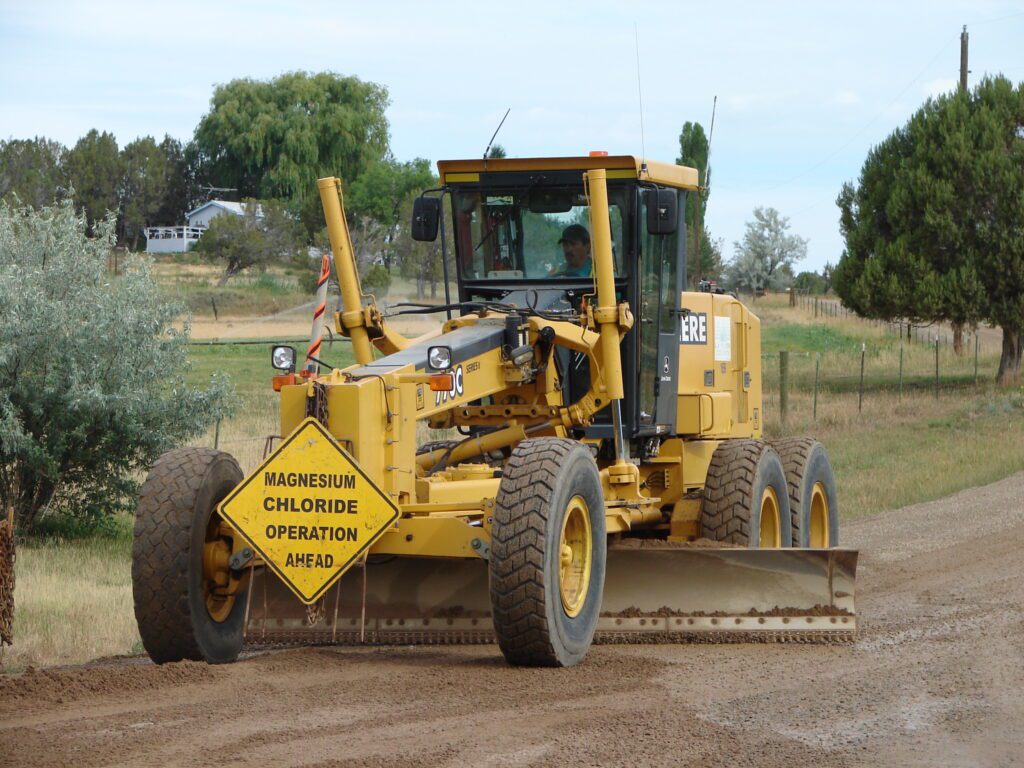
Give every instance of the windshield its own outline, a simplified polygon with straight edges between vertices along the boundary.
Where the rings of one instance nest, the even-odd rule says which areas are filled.
[[[470,280],[501,280],[571,278],[588,278],[592,276],[589,208],[581,186],[491,190],[467,189],[453,191],[457,257],[461,277]],[[609,188],[609,205],[613,252],[616,274],[620,274],[624,248],[623,222],[631,187]]]

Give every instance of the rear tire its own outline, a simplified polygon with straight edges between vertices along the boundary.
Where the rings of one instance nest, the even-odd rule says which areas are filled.
[[[566,667],[582,662],[594,637],[602,601],[607,547],[603,490],[598,468],[590,452],[577,441],[552,438],[522,440],[507,463],[496,499],[492,526],[489,564],[491,601],[495,633],[504,656],[511,665]]]
[[[785,472],[778,453],[765,442],[757,440],[726,440],[715,449],[708,471],[703,496],[701,519],[702,536],[715,541],[753,548],[773,548],[790,545],[792,538],[792,526]]]
[[[204,545],[214,537],[218,520],[215,511],[217,504],[242,481],[243,475],[236,460],[228,454],[207,448],[188,447],[167,452],[157,460],[141,490],[135,520],[132,554],[132,576],[135,614],[143,644],[151,659],[158,664],[186,659],[216,663],[232,662],[238,657],[243,644],[245,592],[241,591],[228,601],[213,598],[203,570]],[[217,606],[219,621],[210,613]]]
[[[782,460],[787,481],[790,506],[792,513],[792,543],[798,547],[827,548],[839,546],[838,508],[836,487],[834,474],[824,446],[813,438],[805,437],[796,437],[775,441],[773,445]]]

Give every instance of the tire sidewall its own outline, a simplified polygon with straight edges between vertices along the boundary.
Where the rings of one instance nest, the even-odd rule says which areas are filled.
[[[592,457],[584,450],[573,450],[565,462],[550,500],[548,523],[545,538],[545,571],[556,576],[545,581],[545,602],[552,646],[562,666],[569,666],[582,660],[592,642],[600,614],[605,576],[607,542],[603,490],[599,473]],[[588,508],[592,537],[592,565],[586,600],[579,614],[574,617],[567,616],[562,606],[558,575],[560,571],[560,537],[568,503],[576,494],[583,498]]]
[[[792,539],[792,522],[789,498],[789,491],[782,462],[777,452],[767,445],[759,457],[751,501],[750,523],[747,548],[760,548],[761,500],[765,489],[769,486],[773,488],[779,505],[780,527],[780,542],[783,548],[790,546]]]
[[[810,547],[810,512],[813,487],[819,481],[823,486],[828,504],[829,547],[839,546],[839,527],[837,493],[834,472],[823,445],[815,443],[807,458],[800,495],[801,504],[799,537],[801,547]]]
[[[214,458],[207,470],[192,506],[188,574],[188,601],[194,636],[204,660],[210,663],[227,663],[235,660],[241,651],[244,638],[244,615],[245,591],[238,593],[228,617],[222,622],[215,622],[210,615],[205,602],[203,567],[203,552],[207,525],[218,504],[242,481],[243,477],[237,462],[225,453]]]

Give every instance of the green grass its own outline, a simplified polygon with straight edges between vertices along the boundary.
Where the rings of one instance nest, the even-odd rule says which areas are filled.
[[[788,323],[767,325],[763,330],[762,351],[767,354],[775,354],[782,350],[807,353],[843,352],[852,353],[859,352],[863,338],[853,335],[831,326]]]
[[[190,346],[189,356],[191,367],[186,380],[193,384],[204,384],[215,373],[224,373],[228,375],[239,397],[239,404],[244,408],[248,400],[271,391],[271,377],[277,373],[270,365],[270,354],[275,341],[257,344],[213,343],[197,341]],[[319,357],[326,364],[340,368],[346,367],[354,362],[349,342],[345,340],[336,340],[333,345],[324,342]],[[308,345],[304,342],[288,342],[295,348],[300,365]]]

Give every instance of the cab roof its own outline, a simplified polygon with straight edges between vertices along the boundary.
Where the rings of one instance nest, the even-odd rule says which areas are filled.
[[[442,184],[479,181],[480,173],[520,172],[525,171],[586,170],[603,168],[608,170],[608,178],[632,178],[681,189],[696,190],[699,186],[697,169],[624,155],[612,156],[596,156],[451,160],[438,161],[438,168]]]

